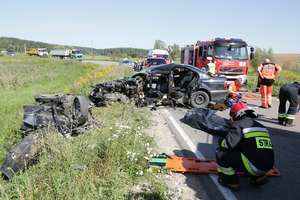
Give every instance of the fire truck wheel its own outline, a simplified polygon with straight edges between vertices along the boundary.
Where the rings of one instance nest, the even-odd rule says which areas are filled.
[[[207,106],[210,100],[209,97],[210,96],[206,93],[208,92],[202,91],[196,91],[191,94],[191,97],[190,102],[192,107],[195,108],[203,108],[207,107]]]

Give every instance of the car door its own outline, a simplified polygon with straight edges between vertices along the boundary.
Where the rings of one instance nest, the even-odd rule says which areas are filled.
[[[189,68],[183,65],[176,65],[172,70],[173,75],[174,87],[178,90],[185,91],[189,88],[190,88],[192,84],[197,83],[199,77],[197,73]]]

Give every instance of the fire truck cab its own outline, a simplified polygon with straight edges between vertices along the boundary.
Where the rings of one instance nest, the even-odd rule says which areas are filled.
[[[194,45],[189,45],[181,49],[181,63],[186,64],[192,65],[199,68],[205,67],[208,63],[208,57],[211,57],[216,66],[216,75],[225,75],[228,80],[241,79],[244,85],[247,81],[247,77],[249,65],[253,55],[254,48],[250,47],[250,57],[248,54],[248,46],[246,42],[240,39],[236,39],[230,38],[229,39],[223,38],[217,38],[210,41],[199,41]]]

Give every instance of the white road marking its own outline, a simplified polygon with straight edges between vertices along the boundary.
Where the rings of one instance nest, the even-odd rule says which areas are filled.
[[[175,119],[167,109],[163,109],[161,110],[164,117],[169,121],[171,126],[177,131],[180,136],[185,142],[188,146],[192,152],[194,152],[197,158],[200,159],[205,160],[205,158],[202,153],[198,150],[196,146],[185,132],[183,128],[179,125]],[[237,200],[236,196],[233,194],[231,190],[222,186],[218,183],[217,176],[210,174],[209,175],[210,177],[217,187],[218,189],[224,197],[225,199],[232,200]]]

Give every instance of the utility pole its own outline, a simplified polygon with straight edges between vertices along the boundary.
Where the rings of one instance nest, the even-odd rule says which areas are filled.
[[[24,43],[24,54],[26,54],[26,49],[27,51],[26,44],[26,43]]]
[[[90,41],[91,45],[91,54],[92,58],[94,58],[93,45],[93,40]]]

